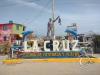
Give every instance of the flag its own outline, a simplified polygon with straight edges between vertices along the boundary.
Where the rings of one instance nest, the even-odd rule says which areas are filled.
[[[58,22],[60,26],[61,24],[61,18],[59,16]]]

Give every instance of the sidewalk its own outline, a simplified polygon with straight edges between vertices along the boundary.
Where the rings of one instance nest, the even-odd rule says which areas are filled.
[[[6,55],[0,55],[0,65],[2,62],[2,60],[4,60],[8,58],[8,56]]]
[[[95,57],[100,58],[100,54],[93,54]]]
[[[0,55],[0,60],[3,60],[8,58],[8,56],[6,55]]]

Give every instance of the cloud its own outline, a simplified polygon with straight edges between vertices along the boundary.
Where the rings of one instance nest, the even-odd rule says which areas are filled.
[[[10,2],[8,1],[10,0],[0,0],[0,8],[5,7],[13,6],[17,4],[16,3]]]
[[[39,10],[43,10],[49,13],[50,13],[50,9],[49,11],[47,8],[40,5],[31,0],[9,0],[7,1],[13,2],[17,4],[26,6],[34,8]]]

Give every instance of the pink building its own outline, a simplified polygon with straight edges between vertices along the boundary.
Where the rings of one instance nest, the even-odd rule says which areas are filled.
[[[20,24],[13,23],[12,21],[8,22],[10,23],[0,24],[0,43],[3,43],[4,41],[11,40],[12,41],[21,36],[19,35],[25,30],[25,26],[24,26]]]

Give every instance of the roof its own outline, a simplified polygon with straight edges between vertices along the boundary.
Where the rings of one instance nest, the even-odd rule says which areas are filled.
[[[34,32],[32,31],[26,31],[22,33],[24,37],[25,36],[26,36]]]
[[[13,23],[13,24],[21,26],[23,26],[26,27],[22,24]]]
[[[77,34],[75,31],[70,30],[67,30],[64,32],[68,32],[72,34],[73,34],[76,38]]]
[[[4,23],[6,24],[0,24],[1,25],[13,25],[9,23]]]
[[[9,21],[9,23],[5,23],[1,24],[0,25],[14,25],[12,24],[17,25],[24,26],[25,27],[23,24],[13,23],[13,21]]]

